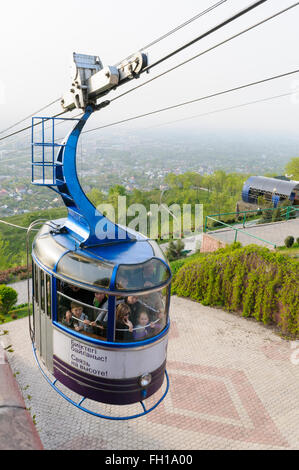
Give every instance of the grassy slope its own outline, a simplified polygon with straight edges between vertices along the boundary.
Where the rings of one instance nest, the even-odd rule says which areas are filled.
[[[20,319],[28,316],[28,309],[27,305],[19,308],[17,308],[9,312],[8,315],[1,315],[0,320],[0,324],[3,324],[8,323],[17,319]],[[32,313],[32,308],[30,309],[31,313]]]

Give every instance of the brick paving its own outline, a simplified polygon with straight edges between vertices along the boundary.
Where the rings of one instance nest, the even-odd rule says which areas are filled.
[[[10,334],[0,338],[6,344],[12,344],[14,352],[9,354],[9,360],[23,393],[26,404],[36,416],[37,428],[45,449],[104,449],[108,450],[139,449],[163,450],[230,449],[299,449],[299,392],[299,367],[290,357],[296,350],[291,348],[291,343],[283,340],[270,329],[253,321],[244,319],[217,309],[209,308],[188,300],[174,297],[171,304],[172,325],[168,351],[168,372],[170,377],[171,389],[164,402],[153,412],[147,416],[131,421],[118,422],[102,420],[82,412],[68,403],[51,389],[40,373],[33,358],[27,327],[27,318],[4,325]],[[93,410],[106,413],[133,413],[140,410],[139,406],[121,407],[116,408],[87,401]],[[70,397],[80,399],[71,392]]]

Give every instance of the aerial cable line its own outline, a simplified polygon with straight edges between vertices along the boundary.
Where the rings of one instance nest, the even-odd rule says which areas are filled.
[[[155,62],[144,68],[140,73],[143,73],[148,71],[152,68],[170,58],[176,54],[189,47],[204,38],[215,32],[251,11],[257,7],[268,1],[269,0],[260,0],[255,2],[226,20],[189,42]],[[10,137],[30,128],[31,126],[25,128],[1,138],[0,137],[0,142],[6,138]],[[111,102],[123,96],[137,88],[141,86],[140,84],[139,86],[129,90],[122,94],[109,101]],[[59,116],[68,111],[63,111],[63,112],[53,117]],[[141,84],[144,85],[150,81]]]
[[[217,3],[202,11],[193,17],[189,19],[175,28],[171,30],[155,40],[138,50],[141,52],[147,49],[156,44],[162,40],[173,34],[184,27],[208,13],[215,9],[221,5],[227,2],[227,0],[222,0],[217,2]],[[33,113],[25,117],[19,121],[12,125],[7,128],[0,131],[0,135],[15,127],[30,118],[36,115],[51,106],[62,100],[59,98],[45,106]],[[128,59],[132,56],[128,56],[127,59]]]
[[[228,0],[222,0],[203,11],[199,13],[182,24],[155,40],[150,43],[139,50],[140,52],[146,49],[159,42],[163,39],[169,36],[192,22],[208,13],[221,5]],[[61,98],[59,98],[33,113],[27,116],[21,120],[5,129],[0,132],[2,134],[7,131],[20,124],[30,118],[36,115],[47,108],[61,100]],[[16,134],[13,133],[6,137],[9,137]],[[21,132],[27,128],[25,128],[20,131]],[[268,1],[264,0],[262,1]]]
[[[149,48],[163,40],[178,31],[191,23],[196,20],[202,17],[223,4],[227,2],[227,0],[221,0],[211,6],[203,11],[202,11],[188,20],[169,31],[158,38],[154,40],[140,49],[139,48],[139,52],[141,52]],[[126,60],[130,59],[131,55],[124,59]]]
[[[199,114],[184,118],[166,122],[167,123],[163,123],[153,126],[145,128],[149,129],[161,127],[165,125],[170,125],[175,123],[189,120],[207,116],[223,112],[240,108],[245,107],[251,105],[267,102],[277,99],[289,96],[297,95],[298,93],[297,91],[288,92],[283,94],[276,95],[264,98],[251,101],[228,107],[218,109]],[[21,157],[16,157],[6,160],[0,160],[0,163],[4,163],[16,160],[21,160],[28,157],[26,155]]]
[[[41,121],[34,124],[32,124],[26,127],[0,138],[0,141],[6,140],[5,139],[13,136],[32,128],[33,127],[40,125],[41,125]],[[52,120],[50,119],[56,118],[70,111],[67,110],[65,110],[55,115],[44,119],[44,123],[46,121]],[[76,118],[66,118],[70,120],[74,119]]]
[[[108,101],[108,104],[147,84],[158,78],[199,57],[236,38],[249,31],[286,12],[299,5],[299,2],[296,3],[255,24],[238,33],[208,49],[194,56],[151,79],[123,93]],[[200,38],[206,37],[208,35],[236,19],[260,5],[269,0],[261,0],[258,2],[256,2],[240,12],[214,28],[200,36]],[[167,56],[161,59],[157,62],[148,66],[151,68],[165,60],[181,50],[189,46],[195,42],[199,40],[199,38],[194,39],[194,40],[178,49]],[[1,138],[0,137],[0,141],[24,131],[31,128],[33,126],[29,126],[18,131],[8,135]],[[69,111],[66,110],[56,115],[51,117],[57,117]],[[141,73],[142,73],[150,69],[144,68]],[[39,125],[40,123],[34,124]]]
[[[289,92],[260,99],[255,100],[246,102],[231,106],[210,111],[203,113],[191,116],[184,118],[178,119],[155,125],[156,126],[151,126],[150,129],[155,128],[161,127],[166,125],[170,125],[179,122],[181,122],[211,115],[240,108],[252,105],[266,102],[281,98],[298,94],[297,90],[296,91]]]
[[[5,221],[0,219],[0,223],[10,226],[14,228],[16,228],[28,231],[32,224],[28,227],[25,227],[21,226],[11,223]],[[54,226],[58,227],[58,223],[57,225],[54,221],[51,221],[50,224],[45,224],[51,226],[53,229],[53,224]],[[40,219],[33,222],[33,223],[41,221],[47,221],[47,219]],[[33,229],[33,230],[38,231],[37,229]],[[52,225],[50,225],[51,223]]]
[[[215,45],[204,51],[199,53],[171,68],[148,80],[132,88],[110,100],[110,103],[136,90],[161,77],[198,58],[233,40],[250,31],[283,14],[294,8],[299,5],[299,2],[298,2],[278,12],[255,24],[228,38]]]
[[[15,157],[4,160],[0,159],[0,164],[3,163],[8,163],[12,161],[19,160],[21,160],[28,157],[26,156],[22,156],[24,157]],[[30,133],[28,134],[23,135],[20,137],[15,139],[10,143],[12,144],[19,141],[19,139],[21,140],[25,138],[29,137]],[[83,114],[82,112],[72,117],[72,119],[75,119],[82,115]],[[64,124],[68,121],[64,121],[64,120],[56,124],[56,128],[59,125]],[[46,130],[52,127],[51,125],[49,126],[45,126],[45,130]],[[60,138],[55,140],[55,142],[64,138],[62,137]],[[31,127],[30,125],[30,129],[31,131]]]
[[[41,108],[35,112],[29,115],[12,125],[5,129],[1,131],[0,130],[0,134],[2,134],[7,131],[27,120],[39,113],[51,106],[55,104],[61,100],[61,98],[59,98],[45,106]]]
[[[138,50],[141,52],[147,49],[173,34],[184,27],[208,13],[227,2],[227,0],[221,0],[216,3],[183,23],[163,35],[145,46]],[[15,127],[30,118],[34,116],[51,106],[62,100],[59,98],[45,106],[33,113],[29,115],[12,125],[7,128],[0,131],[0,135]],[[127,59],[128,59],[132,56],[128,56]]]
[[[191,104],[227,94],[244,89],[254,86],[272,81],[299,73],[299,69],[297,69],[292,71],[270,77],[243,85],[208,95],[188,101],[149,112],[132,117],[131,117],[118,121],[105,125],[101,126],[82,132],[83,134],[120,124],[152,115],[162,112],[174,109]]]
[[[29,228],[27,227],[25,227],[10,223],[3,220],[0,220],[0,223],[16,228],[26,230]]]
[[[219,24],[185,44],[163,57],[154,62],[146,67],[142,69],[141,73],[147,72],[154,67],[162,63],[187,48],[191,46],[197,42],[216,32],[227,25],[243,16],[259,6],[267,2],[269,0],[258,0],[253,3],[227,19],[223,21]]]

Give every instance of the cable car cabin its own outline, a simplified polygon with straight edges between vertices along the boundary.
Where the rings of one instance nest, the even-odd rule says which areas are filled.
[[[242,194],[243,201],[250,204],[258,204],[259,197],[262,197],[276,208],[282,203],[288,201],[290,205],[299,206],[299,182],[286,179],[262,177],[263,176],[251,176],[244,184]]]
[[[59,382],[83,397],[79,404],[71,402],[83,410],[95,414],[80,405],[85,398],[108,404],[130,404],[141,402],[144,413],[119,419],[131,419],[149,412],[157,406],[166,395],[169,387],[169,381],[165,367],[168,335],[171,271],[157,243],[134,231],[112,222],[93,205],[83,191],[77,175],[76,162],[78,140],[89,117],[109,104],[109,100],[97,101],[110,90],[136,77],[147,64],[146,56],[139,52],[116,66],[103,69],[99,57],[74,53],[74,73],[71,92],[66,94],[61,101],[64,112],[79,108],[84,114],[79,118],[33,117],[31,141],[32,151],[32,184],[47,187],[60,195],[67,209],[68,215],[66,219],[46,222],[35,237],[32,248],[33,272],[33,296],[34,328],[30,323],[30,332],[35,356],[39,365],[36,350],[47,368]],[[56,138],[55,125],[58,119],[73,124],[73,128],[59,144]],[[142,401],[155,393],[163,383],[166,376],[166,391],[153,407],[147,410]],[[39,220],[30,225],[28,232],[37,224]],[[60,393],[54,382],[50,385]],[[97,414],[101,417],[111,419],[115,418]],[[36,126],[40,126],[41,131],[36,133]]]
[[[164,378],[169,325],[170,280],[172,275],[158,244],[135,232],[133,241],[123,241],[84,249],[79,247],[75,239],[54,229],[53,221],[42,226],[34,241],[32,253],[33,263],[33,298],[35,345],[44,364],[57,380],[73,391],[87,398],[109,404],[130,404],[141,401],[155,393],[162,385]]]

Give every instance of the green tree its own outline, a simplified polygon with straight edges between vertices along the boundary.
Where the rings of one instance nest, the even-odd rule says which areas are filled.
[[[4,270],[11,266],[12,259],[12,255],[9,249],[9,243],[3,240],[3,239],[0,234],[0,270]]]
[[[120,185],[115,185],[109,189],[108,198],[108,202],[112,204],[115,209],[117,208],[118,204],[118,197],[121,196],[126,196],[126,190],[124,186]]]
[[[105,198],[104,194],[100,190],[96,188],[92,188],[92,189],[87,195],[87,196],[94,206],[96,207],[104,202]]]
[[[12,307],[16,304],[18,295],[16,291],[12,288],[8,286],[4,285],[0,285],[0,312],[4,314],[8,314]]]
[[[286,166],[286,174],[294,180],[299,180],[299,157],[294,157]]]

